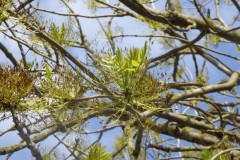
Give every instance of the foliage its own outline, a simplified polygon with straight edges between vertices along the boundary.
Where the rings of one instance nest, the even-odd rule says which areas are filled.
[[[59,45],[61,45],[65,48],[73,44],[76,40],[77,39],[77,35],[72,31],[74,30],[73,28],[74,26],[72,18],[69,18],[67,22],[61,22],[63,23],[59,26],[58,26],[54,23],[52,23],[50,29],[49,28],[49,33],[52,39],[56,41]]]
[[[1,109],[7,109],[3,107],[6,105],[10,105],[11,104],[15,105],[23,98],[29,94],[33,87],[34,78],[35,77],[28,74],[19,68],[18,67],[2,66],[1,65],[0,72],[0,103]]]
[[[102,65],[101,72],[103,73],[105,81],[107,81],[113,86],[113,91],[120,93],[127,102],[131,102],[130,101],[134,102],[143,107],[147,107],[149,109],[154,109],[154,105],[150,104],[153,100],[159,99],[163,99],[168,94],[161,94],[168,90],[168,87],[164,85],[160,85],[159,83],[147,70],[148,65],[147,60],[148,56],[147,51],[147,43],[140,49],[136,48],[132,48],[124,53],[123,51],[119,50],[116,51],[116,55],[111,55],[111,53],[106,54],[105,56],[100,58],[101,64]]]
[[[81,90],[82,86],[82,81],[83,81],[78,75],[73,73],[68,67],[62,68],[61,72],[58,71],[54,72],[53,71],[47,63],[45,63],[46,73],[44,78],[39,81],[40,83],[40,88],[43,93],[45,93],[45,96],[57,99],[71,100],[72,99],[77,98]]]
[[[136,48],[132,48],[127,54],[126,52],[126,57],[124,57],[122,51],[118,50],[116,51],[116,55],[111,55],[111,53],[107,54],[106,56],[102,58],[102,64],[106,69],[106,70],[110,71],[110,74],[106,74],[106,76],[110,76],[108,77],[114,80],[112,81],[117,85],[118,89],[123,90],[123,92],[127,88],[131,88],[137,83],[133,81],[139,81],[140,77],[142,77],[147,67],[147,47],[146,42],[144,46],[141,50],[140,50]]]
[[[199,158],[205,160],[211,159],[213,156],[222,151],[221,149],[213,150],[215,151],[208,149],[210,150],[205,150],[198,152],[189,152],[183,153],[187,156],[194,156]],[[216,159],[217,160],[230,160],[230,156],[229,154],[225,154]]]
[[[14,3],[10,0],[11,1],[7,0],[0,0],[0,11],[1,9],[0,16],[0,25],[5,19],[9,18],[9,14],[7,13],[7,9],[11,8],[13,4]]]
[[[202,73],[201,71],[199,76],[197,76],[197,82],[203,83],[207,83],[208,80],[206,76],[205,77],[203,71]]]
[[[0,132],[1,141],[17,132],[21,139],[0,148],[0,155],[8,155],[5,159],[11,159],[15,152],[27,148],[36,160],[73,159],[132,159],[130,160],[191,158],[209,159],[218,153],[232,147],[239,147],[240,140],[239,129],[240,116],[238,112],[240,104],[239,97],[239,81],[240,77],[239,64],[239,51],[240,34],[238,29],[239,23],[238,6],[235,1],[223,0],[216,4],[214,0],[178,0],[159,1],[147,0],[121,0],[117,1],[103,0],[91,0],[87,1],[67,0],[51,1],[52,6],[42,1],[12,1],[0,0],[0,27],[2,39],[0,43],[1,61],[7,59],[9,66],[2,65],[0,71],[0,118],[1,126],[10,125],[14,127],[1,127]],[[54,146],[50,146],[43,150],[43,144],[53,137],[57,142]],[[106,144],[106,139],[111,147],[108,153],[101,144]],[[220,17],[226,9],[231,14]],[[219,159],[228,159],[230,155],[226,154]],[[170,8],[170,2],[177,4]],[[65,148],[59,152],[59,148]]]
[[[209,73],[207,68],[206,67],[206,61],[204,61],[201,67],[200,73],[199,74],[196,78],[197,82],[204,83],[208,83],[209,78],[209,74],[207,73]]]
[[[111,155],[111,153],[109,152],[104,151],[105,147],[102,147],[101,144],[97,144],[99,145],[91,146],[91,147],[88,155],[86,159],[84,160],[112,160]]]
[[[42,155],[43,160],[63,160],[64,159],[64,155],[59,151],[53,151],[52,153],[48,153],[48,152],[47,148],[46,148],[42,150],[42,153],[43,157]]]

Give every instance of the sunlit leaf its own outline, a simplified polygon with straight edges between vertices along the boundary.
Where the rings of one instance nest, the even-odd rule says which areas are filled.
[[[46,73],[45,77],[47,80],[51,80],[52,76],[52,70],[46,62],[45,64]]]
[[[137,61],[133,60],[131,61],[133,66],[135,67],[139,67],[140,65]]]

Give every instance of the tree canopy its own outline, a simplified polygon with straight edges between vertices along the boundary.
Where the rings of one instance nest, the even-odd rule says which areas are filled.
[[[240,101],[240,18],[240,0],[84,0],[55,0],[49,1],[41,0],[0,0],[0,25],[1,35],[0,48],[1,52],[0,79],[0,126],[6,126],[0,128],[0,142],[6,141],[6,137],[19,137],[19,141],[4,146],[0,144],[0,156],[10,160],[18,151],[28,148],[32,156],[38,160],[69,159],[92,160],[129,159],[133,160],[178,159],[239,159],[240,155],[239,141],[240,117],[239,113]],[[43,147],[43,143],[53,138],[57,143],[47,147]]]

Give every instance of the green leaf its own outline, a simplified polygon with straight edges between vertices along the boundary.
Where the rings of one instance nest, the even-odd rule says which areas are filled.
[[[103,62],[107,64],[111,64],[112,66],[112,62],[108,59],[106,59],[108,60],[102,59]]]
[[[51,156],[46,154],[44,155],[43,156],[43,160],[51,160]]]
[[[127,63],[125,62],[127,61],[123,61],[121,64],[120,68],[123,69],[125,68]]]
[[[139,67],[140,65],[140,63],[136,62],[138,61],[133,60],[131,61],[133,66],[135,67]]]
[[[24,65],[23,60],[20,60],[20,65],[23,69]]]
[[[136,70],[137,69],[131,68],[127,68],[123,71],[135,72]]]
[[[111,156],[112,156],[110,152],[106,152],[104,151],[105,147],[101,147],[101,144],[97,144],[99,145],[93,146],[91,147],[90,150],[88,157],[87,156],[86,160],[112,160]]]
[[[52,74],[52,70],[47,63],[45,63],[46,73],[45,77],[47,80],[51,80]]]
[[[34,61],[30,62],[27,63],[28,68],[30,68],[31,69],[34,65]]]
[[[138,55],[138,62],[142,63],[147,57],[146,58],[147,48],[147,44],[145,41],[144,46],[145,47],[143,47]]]
[[[235,96],[237,95],[236,88],[233,88],[229,91]]]

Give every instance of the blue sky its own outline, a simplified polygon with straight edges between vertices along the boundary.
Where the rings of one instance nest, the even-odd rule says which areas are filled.
[[[131,34],[146,34],[148,33],[146,25],[130,18],[125,18],[122,21],[120,17],[113,21],[114,26],[116,23],[124,28],[124,33]],[[83,30],[87,36],[90,42],[98,38],[98,48],[101,49],[107,40],[96,33],[99,29],[97,21],[90,19],[81,19]],[[123,41],[117,44],[118,48],[125,47],[141,47],[148,38],[125,38]],[[106,151],[112,151],[112,146],[108,144],[113,144],[113,138],[121,133],[121,129],[117,128],[112,131],[105,133],[102,141],[102,145],[107,146]],[[10,145],[16,143],[20,140],[16,133],[12,133],[5,136],[0,137],[0,147]],[[217,83],[221,79],[228,76],[223,74],[219,74],[218,70],[214,67],[209,64],[207,65],[211,78],[210,83]],[[62,9],[60,2],[57,6],[55,0],[50,1],[46,0],[41,0],[41,8],[53,10],[60,12],[64,12]],[[94,13],[87,10],[86,6],[80,0],[80,2],[72,5],[73,9],[79,13],[85,15],[103,14],[103,12],[98,12]],[[17,46],[13,41],[0,37],[1,42],[3,42],[10,51],[18,58],[20,58],[20,54]],[[231,44],[221,44],[221,46],[217,49],[230,54],[239,57],[239,52],[236,51],[236,46]],[[11,158],[11,160],[19,160],[19,158],[26,160],[32,160],[29,150],[25,149],[14,154]],[[153,57],[162,54],[166,52],[161,44],[158,43],[157,37],[154,41],[155,46],[152,46],[151,55]],[[85,61],[85,52],[72,48],[67,49],[74,55],[78,56],[82,61]],[[98,123],[98,119],[93,119],[88,124],[86,129],[90,131],[96,130],[96,128],[100,129]],[[240,64],[233,62],[228,58],[218,56],[223,59],[226,64],[231,64],[231,68],[234,70],[240,70]],[[48,147],[52,146],[58,142],[52,137],[50,137],[42,143],[41,142],[41,147]],[[231,11],[227,10],[223,7],[221,10],[221,15],[223,19],[227,21],[235,11]],[[190,70],[194,73],[194,65],[192,61],[192,57],[189,56],[184,59],[187,63]],[[0,129],[10,127],[8,126],[12,124],[10,120],[0,123]],[[0,62],[4,63],[9,62],[5,56],[1,56]],[[94,141],[98,135],[90,135],[90,141]],[[54,21],[58,22],[64,19],[55,16]],[[203,60],[198,56],[199,66],[202,64]],[[60,152],[64,152],[64,147],[59,148]],[[0,155],[0,160],[4,160],[4,157]],[[198,34],[194,33],[191,38],[196,36]],[[162,8],[164,6],[156,6]],[[202,41],[199,43],[203,43],[203,39]]]

